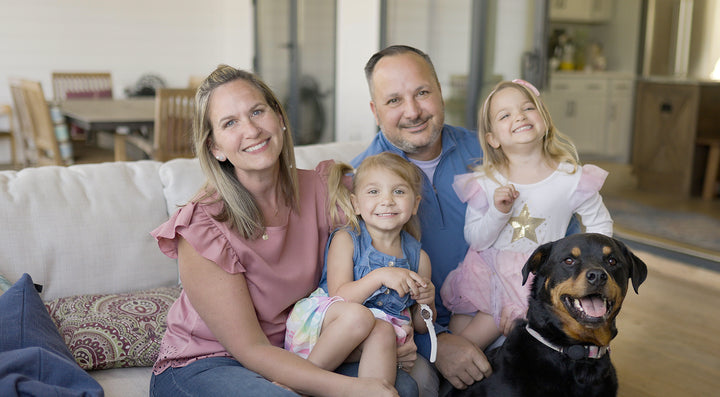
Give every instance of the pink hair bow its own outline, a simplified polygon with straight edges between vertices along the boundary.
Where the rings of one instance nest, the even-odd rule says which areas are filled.
[[[525,86],[527,88],[532,92],[539,98],[540,94],[538,90],[535,86],[528,82],[524,80],[520,79],[515,79],[511,82]]]

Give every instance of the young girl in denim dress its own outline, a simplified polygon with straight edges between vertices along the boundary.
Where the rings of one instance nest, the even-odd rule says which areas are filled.
[[[360,355],[360,350],[353,351],[347,360],[360,360],[358,376],[379,376],[393,383],[397,368],[411,369],[414,361],[396,357],[396,348],[380,348],[379,343],[394,347],[412,341],[411,327],[416,332],[427,333],[427,327],[419,312],[419,304],[427,304],[434,314],[434,286],[430,280],[431,268],[429,258],[419,245],[419,225],[416,215],[421,197],[421,170],[396,154],[382,153],[364,160],[354,174],[352,191],[344,185],[344,176],[354,170],[347,164],[335,164],[329,175],[330,214],[334,218],[338,218],[338,208],[346,214],[345,226],[334,231],[330,237],[326,251],[326,261],[319,288],[309,297],[298,302],[288,318],[285,344],[285,348],[321,366],[338,351],[347,350],[346,335],[339,334],[334,337],[327,335],[326,325],[333,314],[333,302],[344,301],[362,303],[368,310],[366,314],[375,316],[380,342],[374,347],[367,340]]]

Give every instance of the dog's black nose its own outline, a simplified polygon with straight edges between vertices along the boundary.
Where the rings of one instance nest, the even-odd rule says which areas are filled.
[[[586,276],[589,284],[595,286],[603,286],[607,282],[608,276],[603,270],[596,269],[587,271]]]

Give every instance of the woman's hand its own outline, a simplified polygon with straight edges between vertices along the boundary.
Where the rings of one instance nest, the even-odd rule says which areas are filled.
[[[383,267],[374,271],[382,272],[382,284],[388,288],[396,291],[401,298],[409,292],[412,296],[420,294],[420,288],[427,288],[428,286],[427,280],[415,272],[408,269],[393,267]]]
[[[503,186],[496,189],[493,196],[495,208],[499,211],[505,214],[509,213],[512,209],[515,200],[519,195],[519,193],[512,184],[508,184],[507,186]]]
[[[398,346],[397,353],[397,361],[400,368],[409,372],[411,371],[417,358],[417,347],[414,342],[414,331],[411,324],[405,324],[401,327],[406,331],[407,335],[403,344]]]

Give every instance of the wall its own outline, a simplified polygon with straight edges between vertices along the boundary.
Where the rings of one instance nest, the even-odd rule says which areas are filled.
[[[369,105],[370,98],[363,71],[363,67],[371,55],[379,49],[379,28],[380,24],[379,0],[338,0],[337,11],[337,26],[336,103],[336,123],[335,136],[337,141],[364,140],[370,140],[377,129],[375,125]]]
[[[36,0],[0,0],[0,103],[12,103],[7,81],[11,77],[20,77],[42,81],[46,97],[52,97],[51,74],[53,70],[74,71],[109,71],[113,73],[114,97],[122,97],[126,88],[134,85],[141,75],[151,73],[161,75],[169,86],[185,86],[191,74],[207,74],[221,62],[248,69],[252,68],[253,40],[251,0],[152,0],[95,1],[91,0],[66,0],[58,1]],[[0,144],[0,164],[9,162],[9,146],[4,139]]]
[[[708,79],[716,66],[716,63],[720,62],[720,23],[720,1],[714,0],[695,0],[693,10],[693,20],[691,36],[691,44],[689,57],[688,74],[690,78]]]

